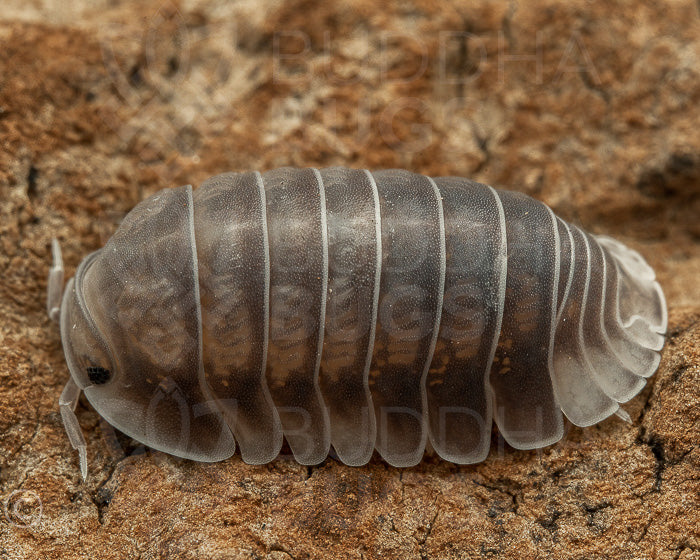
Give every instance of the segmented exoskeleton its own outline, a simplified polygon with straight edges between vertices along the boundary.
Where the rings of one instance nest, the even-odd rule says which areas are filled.
[[[71,442],[82,452],[82,473],[86,473],[85,446],[73,411],[80,391],[110,424],[153,448],[196,460],[217,461],[233,455],[237,440],[244,462],[267,463],[279,453],[284,436],[299,463],[321,463],[332,445],[341,461],[351,465],[366,464],[375,449],[390,465],[407,466],[419,463],[428,441],[441,457],[457,463],[479,462],[488,454],[492,418],[510,446],[526,450],[554,443],[563,436],[563,414],[574,424],[586,427],[622,410],[618,406],[638,393],[658,366],[667,319],[664,297],[652,270],[638,254],[611,238],[588,234],[556,217],[547,206],[525,195],[451,177],[431,178],[399,170],[303,169],[284,168],[263,173],[234,173],[214,176],[193,192],[191,186],[162,190],[133,208],[106,246],[85,258],[61,298],[62,269],[59,251],[50,283],[49,311],[60,316],[62,341],[72,377],[62,395],[61,410]]]

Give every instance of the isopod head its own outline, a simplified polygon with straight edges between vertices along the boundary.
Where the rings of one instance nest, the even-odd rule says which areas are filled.
[[[66,287],[60,307],[61,339],[72,378],[65,390],[61,409],[72,443],[83,455],[84,445],[73,411],[81,390],[101,416],[118,429],[155,449],[199,461],[217,461],[231,456],[236,448],[230,429],[221,416],[201,376],[201,359],[200,306],[197,282],[197,263],[193,248],[192,188],[188,186],[163,191],[143,201],[132,210],[105,246],[85,258]],[[61,267],[55,258],[54,270]],[[57,307],[55,300],[48,306]]]

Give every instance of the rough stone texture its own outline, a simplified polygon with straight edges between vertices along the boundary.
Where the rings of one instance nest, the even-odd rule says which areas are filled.
[[[0,19],[0,501],[0,558],[468,558],[700,558],[700,125],[700,5],[691,1],[639,2],[454,2],[450,7],[428,0],[383,5],[365,0],[351,0],[339,6],[318,0],[219,2],[4,0]],[[301,467],[285,456],[267,466],[247,466],[236,457],[218,464],[198,464],[147,450],[109,429],[83,399],[77,412],[89,443],[89,480],[84,484],[60,421],[57,400],[67,375],[57,328],[46,317],[44,306],[50,237],[60,238],[70,276],[83,256],[103,244],[133,204],[161,187],[200,181],[221,171],[336,164],[357,167],[402,167],[429,174],[452,174],[522,190],[550,204],[559,215],[592,231],[612,234],[641,252],[658,272],[670,306],[670,331],[659,370],[645,390],[626,406],[632,425],[613,418],[586,430],[571,428],[563,442],[540,451],[514,451],[494,433],[492,453],[483,464],[459,467],[428,457],[416,468],[397,470],[376,459],[365,468],[349,468],[332,459],[315,468]]]

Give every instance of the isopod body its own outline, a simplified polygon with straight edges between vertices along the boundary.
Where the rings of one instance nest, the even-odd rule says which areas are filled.
[[[153,448],[200,461],[217,461],[232,456],[238,444],[244,462],[265,463],[277,457],[285,437],[297,461],[307,465],[322,462],[333,445],[339,459],[352,466],[367,463],[375,449],[392,466],[411,466],[420,461],[428,441],[442,458],[458,463],[480,462],[488,453],[493,420],[509,445],[524,450],[554,443],[563,436],[563,415],[578,426],[589,426],[621,410],[618,405],[634,397],[657,368],[667,322],[665,300],[653,271],[638,254],[611,238],[589,234],[555,216],[547,206],[527,196],[452,177],[431,178],[401,170],[309,169],[283,168],[263,173],[231,173],[213,177],[194,191],[190,186],[163,190],[135,206],[106,245],[83,260],[59,303],[62,342],[72,377],[61,398],[61,410],[72,444],[80,449],[85,475],[84,443],[73,412],[80,390],[108,423]]]

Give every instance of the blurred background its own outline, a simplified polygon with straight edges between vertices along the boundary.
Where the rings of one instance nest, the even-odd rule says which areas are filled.
[[[116,460],[108,455],[96,414],[85,404],[77,412],[88,433],[93,479],[83,486],[58,417],[57,397],[67,374],[56,329],[45,318],[44,302],[51,236],[61,240],[69,277],[85,254],[102,246],[134,204],[161,188],[200,182],[219,172],[294,166],[398,167],[430,175],[455,175],[527,193],[547,203],[563,218],[593,232],[613,235],[640,252],[656,270],[670,305],[670,331],[681,337],[700,317],[700,4],[694,1],[630,2],[539,0],[529,2],[412,0],[407,2],[291,0],[204,1],[4,0],[0,13],[0,314],[0,492],[6,516],[0,528],[0,557],[86,557],[99,550],[102,558],[269,558],[329,556],[371,558],[379,554],[417,558],[480,556],[534,557],[543,551],[565,558],[629,552],[641,557],[698,558],[698,402],[697,330],[666,357],[658,377],[688,384],[681,387],[657,382],[629,408],[639,430],[611,420],[574,452],[560,447],[547,456],[512,451],[497,462],[462,469],[442,463],[400,472],[378,462],[368,469],[350,470],[332,461],[316,472],[286,462],[261,470],[233,460],[208,466],[161,458]],[[31,490],[43,506],[36,525],[37,500],[26,498],[12,518],[13,502]],[[663,484],[673,461],[681,471],[676,482]],[[645,493],[657,491],[652,505]]]
[[[33,194],[55,186],[49,206],[54,217],[81,219],[81,213],[66,213],[60,201],[95,205],[90,215],[97,238],[71,228],[77,243],[99,246],[109,237],[117,220],[143,197],[162,187],[199,182],[221,171],[297,166],[399,167],[426,174],[466,176],[495,186],[522,190],[547,202],[560,215],[585,227],[645,243],[674,239],[674,248],[700,237],[700,144],[699,9],[695,2],[639,3],[576,2],[408,2],[376,4],[366,1],[327,3],[304,0],[259,2],[190,1],[124,2],[98,0],[78,2],[10,0],[3,7],[0,107],[4,144],[0,169],[7,184],[31,183]],[[689,256],[674,252],[663,257],[681,261]],[[674,301],[687,295],[671,284]]]

